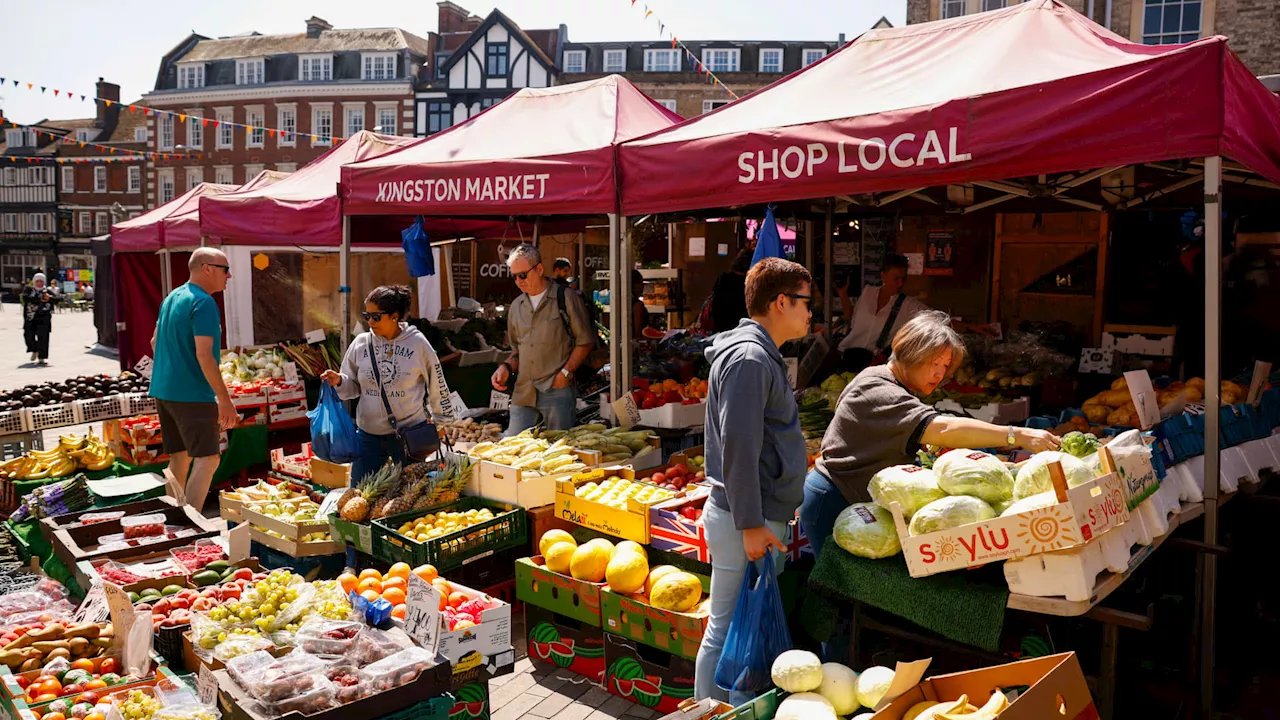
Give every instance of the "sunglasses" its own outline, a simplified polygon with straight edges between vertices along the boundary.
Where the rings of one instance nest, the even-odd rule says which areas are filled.
[[[526,271],[517,273],[513,273],[513,277],[519,281],[523,281],[527,280],[530,275],[538,274],[534,272],[541,265],[531,268]]]
[[[229,274],[230,269],[230,265],[225,265],[209,263],[203,263],[208,266],[222,269],[224,272]]]
[[[792,299],[804,301],[807,308],[812,306],[813,299],[811,295],[804,295],[788,293],[783,293],[784,296]]]
[[[361,315],[364,320],[371,322],[380,322],[385,315],[389,315],[388,313],[378,312],[362,312]]]

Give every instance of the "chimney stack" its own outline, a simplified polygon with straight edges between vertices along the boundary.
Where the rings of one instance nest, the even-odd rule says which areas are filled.
[[[332,25],[326,21],[313,15],[311,18],[306,21],[306,34],[308,38],[313,39],[318,38],[323,31],[333,29]]]
[[[120,87],[113,83],[105,82],[103,78],[99,78],[96,85],[96,94],[99,99],[112,101],[109,108],[105,102],[96,102],[97,110],[95,127],[101,130],[100,137],[110,137],[117,125],[120,111]]]
[[[442,34],[447,33],[463,32],[468,30],[468,19],[470,15],[468,11],[456,4],[447,0],[441,0],[438,4],[438,28],[437,32]]]

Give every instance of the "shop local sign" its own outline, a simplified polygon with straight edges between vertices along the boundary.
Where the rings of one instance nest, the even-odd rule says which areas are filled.
[[[891,503],[890,511],[893,515],[910,575],[916,577],[979,566],[987,563],[1069,548],[1083,544],[1128,520],[1129,514],[1124,481],[1115,472],[1066,490],[1066,501],[1052,506],[927,534],[911,536],[899,503]]]

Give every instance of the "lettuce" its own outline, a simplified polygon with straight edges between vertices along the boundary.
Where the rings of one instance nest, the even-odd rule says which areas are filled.
[[[1013,492],[1013,498],[1019,500],[1042,493],[1052,491],[1053,487],[1048,465],[1054,462],[1060,462],[1069,487],[1074,487],[1088,482],[1094,478],[1095,474],[1088,464],[1074,456],[1066,453],[1054,451],[1046,451],[1037,454],[1025,462],[1018,471]]]
[[[951,495],[965,495],[977,498],[992,505],[1008,500],[1012,495],[1014,487],[1014,478],[1001,460],[984,452],[967,449],[954,449],[940,456],[934,464],[933,469],[941,489]]]
[[[912,465],[900,465],[887,468],[875,474],[868,483],[868,491],[873,501],[881,507],[888,509],[892,502],[898,502],[905,518],[909,520],[919,508],[946,495],[939,487],[934,473],[928,469]]]
[[[854,503],[841,512],[835,522],[833,536],[837,544],[843,549],[856,556],[873,559],[885,558],[901,552],[901,545],[891,514],[884,508],[872,503]]]
[[[926,534],[995,518],[997,513],[989,504],[975,497],[960,495],[946,497],[932,502],[917,511],[910,524],[909,531],[912,536]]]

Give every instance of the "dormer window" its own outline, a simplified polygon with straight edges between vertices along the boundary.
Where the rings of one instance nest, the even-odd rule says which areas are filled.
[[[364,53],[362,57],[363,71],[363,80],[388,80],[397,78],[396,53]]]
[[[178,65],[178,85],[179,89],[201,88],[205,86],[205,67],[203,63],[197,63],[193,64]]]
[[[237,66],[236,85],[244,85],[263,84],[265,81],[265,61],[261,58],[254,58],[237,60]]]
[[[301,55],[299,59],[299,80],[304,82],[327,81],[333,80],[333,55]]]

